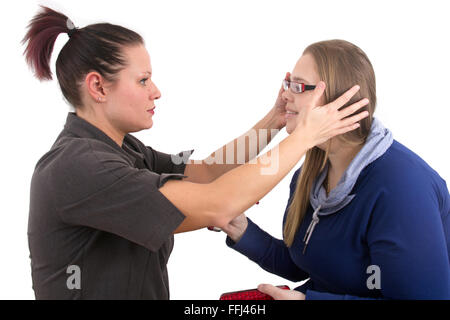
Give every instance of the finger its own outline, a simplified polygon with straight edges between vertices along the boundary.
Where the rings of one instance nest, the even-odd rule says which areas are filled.
[[[283,290],[272,285],[268,284],[260,284],[257,289],[262,292],[270,296],[276,300],[279,300],[280,298],[280,290],[282,294],[283,292]]]
[[[278,96],[281,96],[284,92],[284,88],[282,84],[280,90],[279,88]]]
[[[332,138],[332,137],[346,133],[350,131],[352,131],[360,127],[360,124],[358,123],[338,129],[334,130],[332,133],[330,138]]]
[[[343,109],[338,111],[340,120],[341,119],[343,119],[350,115],[354,113],[361,108],[369,104],[369,99],[365,98],[366,99],[361,99],[361,100]]]
[[[348,127],[353,125],[357,123],[368,116],[369,114],[369,112],[368,111],[364,111],[352,116],[347,118],[340,121],[338,129],[339,128]]]
[[[325,90],[326,86],[324,82],[320,80],[313,92],[313,102],[311,106],[312,107],[318,106],[317,105]]]
[[[290,80],[290,76],[291,76],[290,72],[287,72],[285,76],[285,79],[283,80]],[[284,87],[282,83],[279,93],[280,94],[284,92]]]
[[[350,89],[338,98],[332,102],[327,105],[336,110],[337,110],[343,106],[360,90],[360,86],[358,85],[356,85]]]

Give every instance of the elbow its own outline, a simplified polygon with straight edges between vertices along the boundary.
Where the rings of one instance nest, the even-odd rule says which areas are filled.
[[[214,220],[213,226],[218,228],[223,229],[230,223],[232,219],[220,217],[216,217]]]
[[[242,198],[232,189],[226,188],[226,189],[218,187],[214,181],[213,183],[209,184],[209,188],[207,188],[213,192],[209,192],[207,197],[208,201],[208,214],[212,225],[216,227],[222,228],[230,223],[234,218],[238,216],[246,210],[245,206],[242,205]]]
[[[236,213],[232,205],[225,201],[226,202],[219,203],[213,206],[212,210],[210,210],[210,220],[212,225],[219,228],[222,228],[226,226],[233,220],[235,216],[239,215],[240,214]]]

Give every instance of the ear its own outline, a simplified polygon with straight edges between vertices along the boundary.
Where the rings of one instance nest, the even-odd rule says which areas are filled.
[[[102,76],[97,72],[91,72],[86,75],[85,81],[85,85],[88,92],[88,96],[92,98],[93,101],[97,102],[101,102],[105,101],[106,97],[106,94],[104,88],[104,84],[105,82]]]
[[[320,103],[326,88],[326,84],[322,81],[319,81],[315,88],[313,92],[313,100],[312,107],[316,107],[321,105]]]

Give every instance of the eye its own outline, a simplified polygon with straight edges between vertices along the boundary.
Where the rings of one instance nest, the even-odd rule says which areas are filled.
[[[291,86],[292,91],[295,93],[300,94],[298,93],[302,93],[306,90],[304,89],[305,84],[303,83],[292,83]],[[307,90],[309,89],[305,89]]]
[[[295,82],[291,83],[291,90],[295,93],[300,93],[302,92],[301,88],[301,84],[297,83],[293,83]]]
[[[142,85],[146,85],[146,80],[147,82],[148,78],[143,78],[145,79],[140,80],[140,82]]]

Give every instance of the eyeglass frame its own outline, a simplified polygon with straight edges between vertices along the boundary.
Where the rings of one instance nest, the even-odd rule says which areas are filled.
[[[307,85],[303,83],[294,82],[289,80],[285,80],[287,79],[283,80],[283,88],[286,92],[290,87],[291,90],[294,94],[301,93],[308,90],[313,90],[317,87],[314,85]],[[295,90],[292,89],[291,85],[292,83],[297,85]]]

